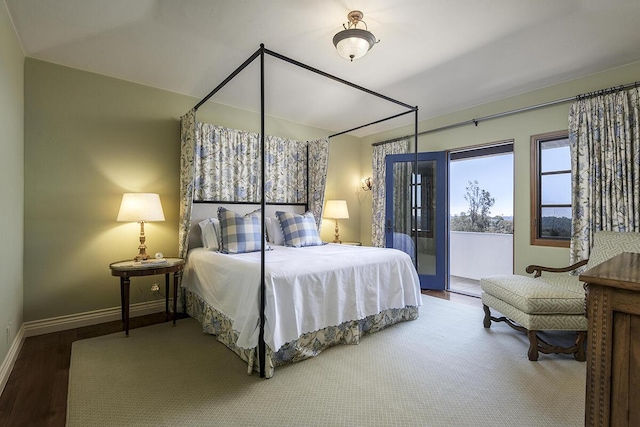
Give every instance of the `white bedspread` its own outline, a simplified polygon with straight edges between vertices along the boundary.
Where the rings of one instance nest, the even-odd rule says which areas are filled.
[[[274,250],[265,253],[265,273],[266,303],[265,342],[274,351],[303,334],[376,314],[387,309],[421,305],[419,279],[409,256],[400,250],[329,244],[322,246],[295,248],[273,246]],[[233,327],[239,334],[237,346],[249,349],[258,345],[260,306],[260,252],[228,255],[196,248],[189,252],[182,282],[182,286],[195,293],[233,321]]]

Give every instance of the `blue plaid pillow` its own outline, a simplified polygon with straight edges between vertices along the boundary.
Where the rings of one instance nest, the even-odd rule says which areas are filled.
[[[261,250],[261,214],[259,210],[255,211],[243,216],[236,213],[223,207],[218,207],[218,217],[220,224],[221,236],[221,243],[220,252],[228,254],[234,254],[259,251]],[[264,250],[270,250],[267,244]]]
[[[279,222],[283,232],[285,246],[293,247],[316,246],[324,244],[320,238],[317,230],[314,215],[310,212],[306,212],[302,215],[286,212],[277,211],[276,216]]]

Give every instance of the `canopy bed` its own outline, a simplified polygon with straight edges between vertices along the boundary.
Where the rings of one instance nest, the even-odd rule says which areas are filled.
[[[393,249],[324,244],[317,235],[321,222],[330,138],[414,112],[414,130],[417,135],[417,107],[410,106],[271,51],[262,46],[181,119],[181,166],[179,255],[187,260],[180,295],[182,309],[200,321],[205,332],[211,333],[248,363],[248,371],[258,370],[261,377],[271,377],[276,366],[312,357],[327,347],[340,343],[357,343],[361,335],[375,332],[398,322],[415,319],[421,304],[419,282],[412,257],[404,252]],[[265,134],[265,54],[402,107],[406,111],[314,141],[287,140]],[[260,133],[252,133],[196,122],[196,111],[252,62],[260,58]],[[417,137],[414,151],[417,163]]]

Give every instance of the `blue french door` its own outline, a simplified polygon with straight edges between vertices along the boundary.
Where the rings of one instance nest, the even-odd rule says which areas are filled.
[[[418,272],[421,288],[443,290],[447,288],[448,272],[447,239],[447,158],[446,152],[434,152],[430,153],[418,153],[417,168],[414,154],[387,155],[386,160],[386,205],[385,228],[386,246],[403,250],[411,255]]]

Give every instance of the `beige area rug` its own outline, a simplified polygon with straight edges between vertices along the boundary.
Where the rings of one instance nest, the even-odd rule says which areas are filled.
[[[245,363],[210,335],[203,334],[198,323],[192,319],[182,319],[175,328],[169,323],[131,330],[129,339],[121,333],[74,342],[72,351],[67,420],[69,426],[454,426],[583,426],[586,365],[566,355],[541,355],[538,362],[527,361],[527,338],[504,324],[494,324],[489,331],[482,327],[482,309],[424,296],[419,320],[399,324],[362,339],[359,345],[345,345],[334,347],[309,360],[277,368],[273,379],[265,380],[255,374],[247,376]]]

